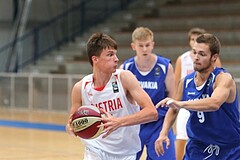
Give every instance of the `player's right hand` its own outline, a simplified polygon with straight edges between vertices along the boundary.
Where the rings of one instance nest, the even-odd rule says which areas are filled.
[[[163,143],[166,143],[166,146],[167,150],[170,144],[170,141],[167,135],[163,134],[160,133],[160,134],[158,138],[155,142],[155,150],[158,156],[159,156],[164,154],[164,150]]]
[[[171,98],[168,97],[164,99],[157,103],[156,108],[161,107],[168,107],[176,109],[180,109],[182,107],[177,103],[179,102]]]
[[[76,136],[74,132],[73,131],[72,126],[71,128],[72,118],[72,113],[69,118],[68,122],[65,127],[66,132],[70,135],[72,136]]]

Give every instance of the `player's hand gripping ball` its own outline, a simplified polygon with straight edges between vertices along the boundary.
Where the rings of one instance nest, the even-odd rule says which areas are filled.
[[[72,120],[71,127],[72,127],[75,134],[80,137],[84,139],[93,139],[97,137],[101,134],[104,129],[104,127],[103,126],[99,127],[98,126],[102,124],[102,121],[98,119],[101,118],[101,113],[99,109],[97,107],[93,106],[82,106],[78,108],[72,116]]]

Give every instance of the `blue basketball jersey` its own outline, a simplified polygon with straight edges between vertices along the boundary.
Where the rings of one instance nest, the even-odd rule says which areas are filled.
[[[157,61],[156,63],[150,72],[146,75],[142,75],[137,68],[133,57],[127,60],[123,63],[123,69],[128,70],[129,70],[135,75],[139,82],[141,86],[148,94],[151,98],[154,105],[156,105],[158,102],[167,97],[165,82],[166,77],[169,63],[170,63],[170,60],[166,58],[159,56],[157,57]],[[166,113],[168,108],[166,107],[163,108],[161,107],[160,106],[158,110],[159,116],[165,116]]]
[[[230,145],[235,145],[238,143],[240,146],[240,125],[239,121],[238,100],[238,95],[232,103],[223,103],[220,108],[216,111],[212,112],[190,111],[190,117],[187,124],[187,133],[190,139],[202,142],[208,144],[213,144],[223,146]],[[204,85],[201,89],[197,89],[194,80],[195,72],[185,77],[184,82],[183,96],[182,99],[183,101],[190,100],[194,100],[203,99],[211,96],[213,92],[213,86],[215,79],[218,74],[222,72],[227,72],[224,69],[216,67],[207,80]]]
[[[141,86],[148,94],[150,96],[153,103],[155,105],[160,101],[165,98],[166,98],[168,94],[166,90],[166,88],[165,81],[168,69],[169,63],[171,63],[172,62],[168,59],[160,56],[157,56],[157,60],[150,72],[145,75],[142,75],[139,71],[134,60],[134,57],[129,59],[125,61],[123,65],[123,69],[128,70],[129,70],[135,75],[139,82]],[[151,160],[164,159],[176,159],[175,154],[175,149],[174,145],[170,145],[170,146],[167,150],[165,145],[164,147],[165,151],[165,154],[158,157],[155,151],[154,146],[156,139],[157,139],[162,128],[163,123],[165,116],[166,113],[168,109],[167,107],[160,107],[157,109],[158,113],[158,121],[148,123],[144,124],[141,124],[140,132],[139,135],[141,139],[142,150],[139,153],[138,151],[137,158],[135,159],[139,159],[143,151],[143,146],[145,145],[147,146],[146,151],[147,149],[147,159]],[[174,144],[175,137],[171,128],[168,135],[171,142],[169,143]]]

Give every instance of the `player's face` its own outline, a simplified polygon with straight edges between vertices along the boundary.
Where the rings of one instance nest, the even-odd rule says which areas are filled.
[[[193,61],[194,69],[195,70],[199,72],[209,71],[207,70],[210,69],[211,66],[214,66],[214,62],[208,45],[204,43],[194,43],[193,47],[192,52],[194,56],[193,59],[194,57]]]
[[[149,38],[146,40],[137,40],[131,44],[133,50],[135,50],[137,55],[140,56],[147,56],[151,54],[154,47],[154,42]]]
[[[112,73],[116,71],[119,59],[118,59],[117,55],[117,51],[115,49],[107,48],[103,50],[99,57],[95,56],[93,56],[93,61],[96,67],[98,67],[101,71],[106,72],[110,72]]]

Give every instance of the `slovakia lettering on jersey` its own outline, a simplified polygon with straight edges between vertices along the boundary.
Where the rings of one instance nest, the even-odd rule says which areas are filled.
[[[158,89],[158,85],[157,82],[153,81],[139,81],[140,85],[143,89]]]

